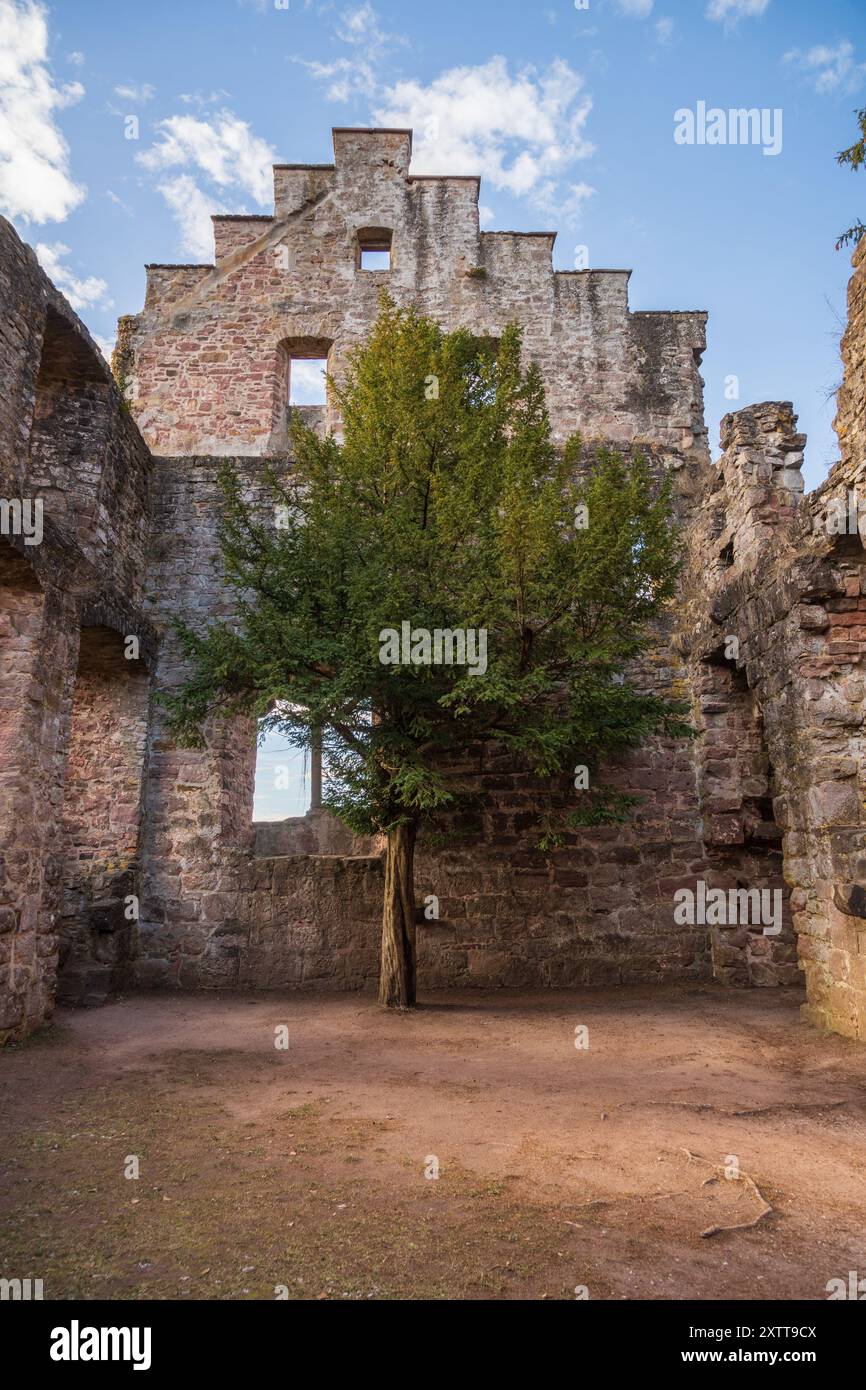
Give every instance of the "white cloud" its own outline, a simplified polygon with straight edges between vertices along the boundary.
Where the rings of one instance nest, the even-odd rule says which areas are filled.
[[[479,204],[479,216],[480,226],[483,228],[490,226],[495,220],[495,213],[488,205]]]
[[[390,50],[407,42],[404,37],[381,30],[376,12],[369,2],[341,12],[336,22],[334,33],[336,38],[352,50],[352,57],[342,56],[329,61],[304,60],[294,56],[293,61],[307,68],[314,78],[327,84],[328,99],[344,103],[356,96],[372,97],[380,87],[380,71],[383,60]]]
[[[73,309],[77,311],[96,305],[110,306],[110,302],[107,298],[108,284],[103,279],[93,276],[81,280],[63,261],[70,253],[70,248],[61,242],[57,242],[50,245],[39,242],[36,247],[36,253],[40,263],[48,276],[56,286],[66,297]]]
[[[111,189],[107,189],[104,196],[113,204],[120,208],[130,217],[134,215],[131,206]]]
[[[378,88],[378,78],[375,66],[366,59],[355,59],[341,58],[328,62],[295,58],[292,60],[307,68],[314,79],[327,83],[327,96],[330,100],[342,103],[348,102],[353,96],[372,96]]]
[[[325,385],[323,364],[318,361],[294,360],[291,365],[291,403],[295,405],[320,404]]]
[[[672,18],[664,17],[658,20],[655,25],[655,30],[657,42],[662,45],[668,44],[671,40],[676,26]]]
[[[481,174],[492,186],[519,196],[536,194],[546,203],[552,182],[557,183],[576,160],[589,156],[594,150],[583,131],[593,103],[583,92],[583,80],[563,59],[556,59],[544,72],[531,67],[512,75],[504,58],[497,55],[481,66],[451,68],[425,86],[415,80],[401,81],[385,91],[372,116],[377,125],[414,128],[413,171],[422,174]]]
[[[194,256],[197,260],[210,263],[214,253],[212,215],[226,211],[225,207],[203,191],[189,173],[159,183],[158,188],[176,219],[181,233],[181,244],[184,251]]]
[[[531,201],[538,211],[550,220],[551,230],[564,223],[575,228],[582,220],[584,205],[588,199],[596,195],[597,190],[585,182],[573,183],[562,185],[553,180],[544,180],[533,193]]]
[[[185,93],[180,95],[180,100],[184,105],[193,106],[199,109],[219,104],[230,98],[230,93],[224,89],[217,89],[207,93],[197,91],[193,93]]]
[[[563,184],[575,162],[594,153],[584,131],[592,106],[582,78],[564,59],[556,59],[543,69],[528,66],[512,73],[504,56],[494,56],[481,65],[449,68],[426,85],[416,79],[393,80],[389,50],[407,40],[383,31],[372,4],[364,3],[342,12],[336,24],[335,36],[352,51],[327,62],[293,58],[326,85],[329,99],[343,101],[365,95],[371,100],[370,124],[387,127],[410,127],[414,131],[412,170],[418,174],[479,174],[494,188],[529,198],[541,211],[577,215],[586,196],[583,184]],[[649,12],[646,0],[628,0],[628,4]]]
[[[770,0],[709,0],[706,14],[708,19],[718,22],[735,23],[738,19],[746,17],[759,17],[763,15],[769,6]]]
[[[805,52],[791,49],[784,57],[784,62],[791,65],[806,76],[820,95],[837,92],[851,94],[861,89],[866,81],[866,63],[856,63],[854,53],[854,48],[850,41],[842,40],[833,47],[818,45]]]
[[[337,36],[348,44],[362,46],[367,49],[380,48],[390,42],[392,37],[386,34],[380,29],[376,13],[370,3],[364,3],[354,8],[345,10],[338,19],[336,29]]]
[[[113,353],[116,343],[116,338],[106,338],[101,335],[93,333],[92,335],[99,347],[110,367]]]
[[[228,110],[223,110],[211,121],[188,115],[176,115],[158,123],[159,142],[136,157],[141,165],[154,173],[173,168],[192,168],[203,174],[220,189],[246,192],[261,206],[270,206],[273,198],[272,166],[276,158],[273,148],[254,134],[247,123]],[[171,187],[179,182],[175,179],[162,187]]]
[[[69,148],[55,122],[55,112],[81,99],[85,89],[77,82],[57,87],[47,65],[48,37],[46,10],[35,0],[0,0],[0,206],[9,217],[38,222],[62,221],[84,200],[86,189],[74,181],[69,170]]]
[[[67,55],[67,61],[74,66],[82,67],[85,62],[85,55],[80,51],[73,51]]]
[[[576,184],[572,184],[568,186],[565,199],[559,205],[560,209],[569,221],[573,222],[579,219],[582,212],[584,203],[597,194],[597,190],[582,180]]]
[[[620,12],[630,17],[639,18],[647,18],[652,11],[654,4],[654,0],[613,0]]]
[[[137,104],[146,104],[152,99],[157,89],[150,84],[139,84],[129,83],[115,86],[114,93],[124,99]]]

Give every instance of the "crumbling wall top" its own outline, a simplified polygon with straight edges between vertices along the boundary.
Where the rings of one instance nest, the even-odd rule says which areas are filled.
[[[545,379],[554,432],[559,439],[575,432],[624,444],[637,439],[702,459],[707,456],[699,361],[705,345],[703,314],[630,314],[628,300],[629,270],[554,271],[555,231],[480,231],[477,176],[411,175],[412,131],[337,127],[333,133],[334,165],[278,164],[274,169],[274,216],[217,215],[214,266],[149,269],[146,306],[126,334],[137,416],[153,449],[164,454],[263,454],[278,448],[287,410],[287,344],[314,339],[328,342],[329,374],[338,380],[352,351],[370,331],[384,288],[397,304],[412,304],[450,329],[462,325],[496,338],[511,321],[522,325],[526,355],[537,361]],[[384,251],[387,261],[371,269],[365,250]]]

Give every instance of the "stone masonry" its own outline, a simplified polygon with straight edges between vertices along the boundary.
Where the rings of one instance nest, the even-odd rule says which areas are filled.
[[[291,469],[287,429],[292,362],[324,358],[336,379],[374,321],[381,289],[444,323],[497,337],[515,319],[544,376],[555,437],[644,449],[656,469],[670,471],[689,558],[680,596],[636,675],[643,687],[681,695],[693,706],[694,739],[650,741],[606,771],[606,780],[640,798],[626,824],[571,833],[557,849],[538,848],[549,811],[574,805],[571,784],[541,785],[493,749],[478,749],[458,771],[478,789],[478,808],[419,843],[415,889],[439,897],[440,919],[419,924],[419,987],[557,987],[710,978],[742,986],[806,982],[808,1020],[866,1040],[866,848],[862,763],[866,574],[853,494],[864,492],[865,254],[856,256],[837,423],[842,458],[819,491],[803,496],[803,444],[790,403],[764,403],[724,419],[720,466],[710,463],[700,373],[707,317],[703,313],[631,313],[627,270],[553,271],[553,233],[481,233],[476,179],[412,176],[410,131],[335,130],[332,166],[276,166],[274,217],[216,217],[213,266],[149,266],[144,311],[121,321],[113,380],[90,337],[7,223],[0,223],[0,465],[4,498],[43,500],[44,539],[34,546],[7,524],[0,539],[0,1039],[22,1036],[49,1019],[54,999],[93,1004],[131,987],[365,989],[377,975],[382,868],[377,845],[359,841],[317,809],[300,822],[253,825],[256,729],[244,721],[210,730],[206,750],[176,748],[154,695],[184,676],[172,618],[203,624],[232,614],[218,564],[219,462],[231,458],[253,499],[261,494],[265,466]],[[780,925],[678,918],[675,894],[718,889],[779,895]],[[334,400],[304,411],[321,430],[341,431]],[[366,270],[363,252],[390,249],[390,270]]]
[[[115,983],[112,960],[135,949],[112,941],[124,918],[123,903],[137,877],[138,814],[133,782],[142,777],[149,676],[157,640],[142,611],[154,464],[98,348],[7,222],[0,220],[0,490],[4,506],[0,548],[0,1039],[24,1035],[51,1017],[61,955],[73,964],[76,997],[97,1002]],[[42,540],[30,544],[8,503],[24,499],[43,503]],[[138,731],[131,722],[130,684],[145,694],[137,702]],[[93,663],[99,649],[113,649],[97,680]],[[136,636],[137,658],[124,657],[125,637]],[[116,754],[109,744],[135,744],[127,756]],[[63,936],[68,913],[72,936]]]

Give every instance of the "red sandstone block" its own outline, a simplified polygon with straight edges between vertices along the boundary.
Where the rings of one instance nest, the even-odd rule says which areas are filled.
[[[852,609],[851,611],[839,612],[833,612],[831,619],[831,634],[836,628],[855,627],[863,624],[864,616],[861,610],[857,609]]]

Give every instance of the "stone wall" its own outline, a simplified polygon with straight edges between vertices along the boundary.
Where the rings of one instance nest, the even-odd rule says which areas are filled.
[[[550,812],[575,810],[578,798],[569,781],[554,786],[534,781],[492,749],[481,749],[452,773],[476,798],[477,811],[442,825],[436,839],[419,842],[416,875],[419,900],[434,894],[439,900],[439,919],[420,922],[419,984],[422,989],[468,985],[541,987],[702,977],[711,970],[707,928],[674,923],[673,891],[707,874],[693,746],[688,741],[654,740],[604,772],[605,781],[639,800],[627,825],[567,833],[560,848],[539,850]],[[320,862],[323,884],[332,884],[337,854],[361,856],[343,863],[367,862],[370,849],[329,819],[316,814],[281,825],[252,826],[255,729],[246,721],[210,729],[204,750],[177,749],[165,735],[163,713],[155,709],[151,728],[143,861],[140,980],[148,985],[227,986],[242,980],[277,980],[289,950],[278,939],[278,923],[316,964],[312,976],[341,987],[340,961],[352,962],[344,984],[358,980],[359,959],[377,970],[379,925],[370,937],[369,884],[352,950],[348,939],[356,903],[337,911],[333,891],[308,892],[309,876]],[[156,459],[154,519],[147,614],[160,636],[156,685],[171,690],[186,672],[172,620],[180,612],[195,626],[232,615],[231,597],[222,580],[217,531],[222,503],[216,459]],[[653,651],[635,674],[644,689],[682,695],[688,668],[673,649],[673,620],[660,626]],[[290,468],[286,459],[231,459],[249,500],[262,499],[265,468]],[[677,473],[678,503],[685,514],[691,506],[689,469]],[[308,978],[308,964],[284,971],[285,983]],[[321,958],[331,941],[335,963],[325,972]],[[381,912],[381,877],[376,874],[375,913]],[[249,892],[250,874],[271,887]],[[299,879],[290,856],[305,866]],[[270,949],[282,965],[267,964]]]
[[[855,270],[849,284],[847,325],[841,344],[844,372],[843,381],[837,396],[837,414],[833,425],[838,435],[843,464],[856,472],[859,463],[866,459],[866,331],[866,239],[860,243],[853,257]]]
[[[292,356],[327,357],[337,378],[375,320],[381,289],[454,327],[462,323],[496,338],[513,319],[524,328],[526,353],[543,368],[555,437],[562,440],[579,428],[589,440],[645,444],[659,467],[675,471],[679,511],[687,517],[709,474],[699,363],[706,342],[704,313],[630,313],[627,271],[553,272],[553,234],[481,233],[478,216],[478,179],[411,176],[409,131],[336,130],[332,167],[277,166],[274,217],[216,217],[214,266],[150,266],[144,311],[122,322],[116,361],[140,426],[158,458],[146,612],[161,635],[158,684],[172,687],[184,674],[170,620],[181,612],[193,625],[230,615],[216,544],[218,459],[230,456],[255,497],[267,455],[277,470],[291,466],[284,451],[288,361]],[[441,897],[440,920],[422,928],[421,987],[470,983],[545,984],[700,975],[710,969],[706,929],[684,930],[672,922],[672,885],[705,869],[693,751],[687,744],[649,746],[612,775],[642,799],[629,827],[570,836],[558,850],[542,854],[537,847],[552,802],[574,805],[561,789],[531,786],[518,770],[480,765],[467,773],[480,798],[477,826],[448,826],[444,848],[419,847],[419,891]],[[364,849],[322,818],[251,830],[255,730],[247,725],[209,731],[208,748],[193,752],[172,748],[157,710],[151,730],[143,877],[140,979],[152,984],[220,985],[253,975],[273,978],[263,963],[266,941],[285,960],[272,931],[262,935],[257,913],[272,923],[275,908],[243,888],[256,857],[279,867],[287,856]],[[686,669],[662,631],[645,677],[648,687],[666,691],[684,683]],[[391,233],[391,270],[362,270],[359,248],[371,238]],[[302,907],[316,940],[328,940],[331,897]],[[275,889],[277,918],[290,925],[302,906]],[[344,921],[338,912],[333,923],[336,959],[343,959]],[[318,423],[340,432],[332,400]]]
[[[146,669],[153,655],[153,632],[141,614],[152,467],[150,456],[95,343],[9,224],[0,218],[0,494],[6,502],[43,504],[42,534],[25,535],[10,511],[0,534],[0,1012],[0,1041],[24,1035],[52,1016],[63,927],[60,917],[65,869],[64,802],[81,632],[107,626],[119,637],[136,634],[140,643],[139,669]],[[73,781],[69,806],[81,822],[87,818],[85,780]],[[129,822],[121,834],[124,852],[131,852],[138,828]],[[81,859],[77,878],[83,892],[92,861]],[[139,777],[144,754],[139,740]]]
[[[131,897],[138,894],[137,864],[148,713],[149,679],[140,662],[126,659],[122,637],[105,627],[82,628],[68,745],[63,814],[63,896],[60,913],[60,951],[59,996],[63,1002],[98,1002],[133,982],[137,942],[137,917]]]
[[[778,831],[782,833],[783,869],[807,992],[806,1018],[850,1036],[866,1040],[866,858],[863,658],[866,653],[866,558],[856,524],[841,530],[854,491],[864,492],[864,464],[853,456],[842,460],[818,492],[804,498],[800,470],[803,444],[790,403],[768,403],[725,418],[722,434],[724,449],[717,488],[708,500],[694,538],[690,640],[697,689],[714,662],[749,700],[762,730],[757,764],[748,745],[729,740],[716,773],[742,804],[726,808],[727,835],[747,844],[755,799],[762,820],[769,821],[767,797],[772,797],[773,827],[756,826],[774,861]],[[860,349],[848,334],[845,349],[847,399],[852,401]],[[762,948],[786,975],[790,958],[785,934]],[[720,947],[741,975],[748,964],[736,956],[751,945],[732,938]],[[704,715],[718,709],[716,688]],[[704,750],[713,727],[706,716]]]

